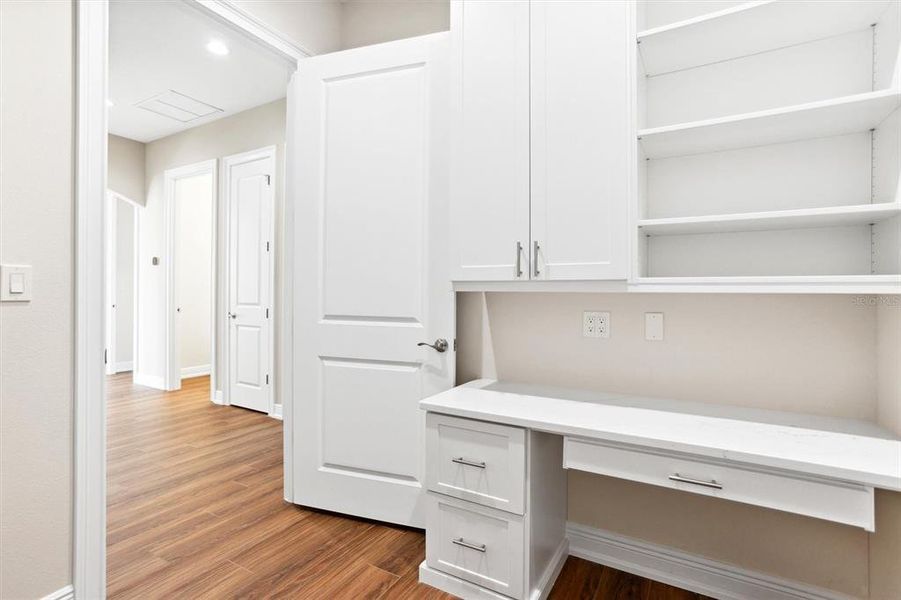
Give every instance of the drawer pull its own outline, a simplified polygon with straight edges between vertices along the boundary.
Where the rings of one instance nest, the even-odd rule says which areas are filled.
[[[452,543],[459,546],[469,549],[484,553],[486,552],[486,544],[474,544],[466,541],[461,537],[452,539]]]
[[[457,457],[450,460],[455,463],[463,465],[468,466],[484,469],[486,468],[486,462],[481,462],[471,461],[466,459],[462,457]]]
[[[690,478],[681,476],[677,473],[669,476],[668,479],[672,481],[691,484],[714,489],[723,489],[723,485],[714,480],[709,481]]]

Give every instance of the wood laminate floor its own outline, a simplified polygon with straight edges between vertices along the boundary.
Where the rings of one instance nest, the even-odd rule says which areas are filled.
[[[449,595],[418,583],[418,566],[424,557],[424,534],[420,531],[296,507],[282,501],[282,443],[281,422],[252,411],[210,404],[208,376],[185,380],[181,391],[168,393],[133,385],[130,372],[108,378],[108,590],[110,599],[279,598],[341,599],[450,599]],[[551,595],[554,600],[575,599],[698,600],[699,595],[570,557]]]

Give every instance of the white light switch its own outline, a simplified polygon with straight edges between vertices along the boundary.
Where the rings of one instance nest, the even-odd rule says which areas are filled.
[[[24,273],[14,272],[10,274],[9,289],[10,294],[23,294],[25,291],[25,282]]]
[[[25,302],[31,300],[32,293],[31,276],[31,266],[25,265],[0,265],[0,301],[9,302]]]
[[[645,338],[649,341],[662,341],[664,338],[664,313],[645,313]]]

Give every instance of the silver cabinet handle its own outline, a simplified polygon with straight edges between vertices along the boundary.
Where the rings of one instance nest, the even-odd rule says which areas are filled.
[[[474,467],[484,469],[486,468],[486,464],[484,461],[480,462],[468,460],[462,457],[457,457],[451,459],[454,463],[462,465]]]
[[[522,243],[518,241],[516,243],[516,252],[515,269],[514,273],[515,277],[520,278],[523,274],[521,261],[522,253]]]
[[[449,345],[446,339],[442,338],[438,338],[432,345],[426,342],[421,342],[417,343],[417,346],[425,346],[430,347],[440,353],[444,352],[448,349]]]
[[[533,273],[536,278],[540,274],[539,267],[539,253],[540,247],[538,241],[533,241]]]
[[[684,477],[676,473],[667,478],[672,481],[691,484],[714,489],[723,489],[723,485],[714,480],[707,481]]]
[[[486,552],[486,544],[474,544],[466,541],[461,537],[459,538],[453,538],[452,543],[462,547],[484,553]]]

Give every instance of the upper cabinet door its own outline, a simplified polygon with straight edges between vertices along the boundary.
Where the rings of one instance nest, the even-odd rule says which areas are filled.
[[[451,207],[453,280],[503,281],[529,279],[529,7],[527,0],[476,2],[452,1],[452,31],[453,121]]]
[[[533,260],[532,279],[571,280],[624,279],[628,276],[628,209],[630,202],[634,139],[630,96],[632,67],[629,53],[635,51],[629,2],[621,1],[577,1],[555,0],[531,2],[531,252]]]

